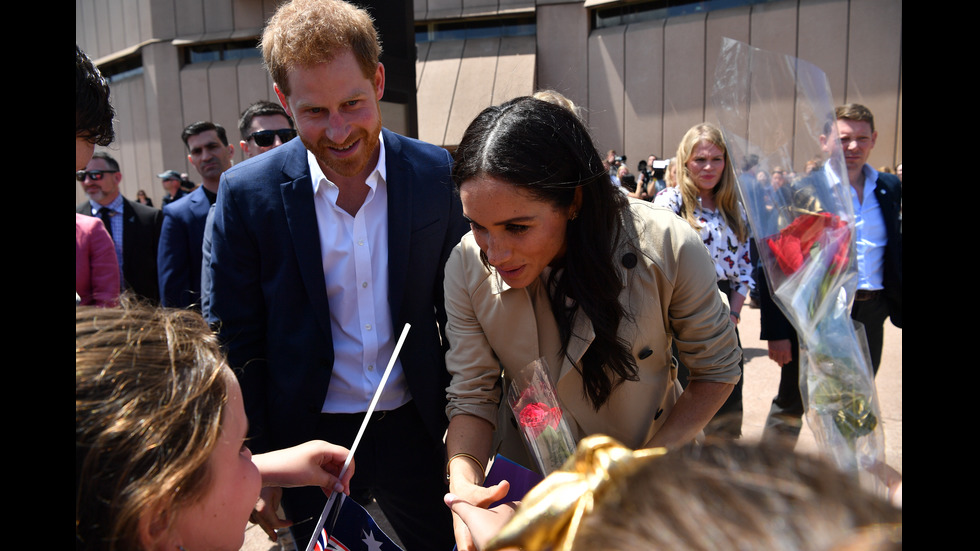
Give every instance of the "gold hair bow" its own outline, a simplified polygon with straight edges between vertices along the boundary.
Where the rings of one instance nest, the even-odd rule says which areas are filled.
[[[594,504],[602,498],[604,484],[613,478],[632,472],[644,463],[644,459],[661,456],[667,452],[666,448],[656,448],[633,451],[610,437],[598,435],[584,438],[579,443],[575,454],[563,465],[562,469],[551,474],[528,492],[514,516],[488,544],[486,550],[491,551],[517,546],[526,551],[541,551],[548,549],[559,551],[569,551],[584,516],[593,510]]]

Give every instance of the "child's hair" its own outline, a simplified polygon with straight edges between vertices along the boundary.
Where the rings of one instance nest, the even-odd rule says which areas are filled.
[[[211,475],[207,462],[219,440],[229,374],[216,338],[199,314],[183,310],[155,309],[126,302],[121,308],[77,307],[76,312],[76,541],[78,549],[140,549],[139,519],[149,514],[155,526],[168,527],[176,512],[202,495],[210,485]]]
[[[632,451],[607,436],[596,435],[582,439],[572,460],[531,490],[524,498],[515,515],[487,546],[488,551],[518,547],[530,551],[553,549],[621,551],[644,550],[684,550],[703,551],[732,549],[821,551],[836,549],[901,549],[902,512],[888,502],[862,490],[856,478],[842,472],[823,459],[794,453],[788,446],[772,443],[748,444],[727,440],[713,440],[668,451],[663,448]]]

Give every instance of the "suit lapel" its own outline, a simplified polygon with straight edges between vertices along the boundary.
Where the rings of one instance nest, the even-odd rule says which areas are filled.
[[[385,149],[388,225],[388,251],[389,305],[393,327],[399,327],[404,323],[400,316],[400,310],[410,267],[408,266],[413,212],[413,195],[412,190],[415,177],[412,165],[405,160],[400,141],[394,133],[384,129],[383,134]]]
[[[875,192],[879,205],[882,210],[883,218],[890,233],[892,229],[891,224],[892,220],[897,220],[897,200],[892,188],[884,180],[880,173],[877,182]]]
[[[132,267],[136,266],[136,260],[132,257],[136,254],[135,250],[139,242],[135,233],[140,230],[135,211],[129,200],[124,197],[123,200],[123,257],[124,273],[126,267]]]
[[[331,333],[329,304],[326,292],[312,187],[305,147],[294,147],[284,167],[285,177],[293,179],[279,185],[285,214],[302,281],[315,312],[323,333],[329,337]]]
[[[201,204],[210,204],[208,200],[202,185],[202,187],[197,188],[201,191],[196,191],[192,193],[188,200],[191,201],[191,211],[195,213],[200,212],[201,208],[200,209]]]
[[[191,211],[194,215],[193,219],[195,224],[194,231],[200,231],[202,236],[204,232],[206,224],[206,219],[211,206],[210,202],[207,195],[204,191],[202,186],[200,193],[195,195],[190,199],[194,201],[191,205]]]

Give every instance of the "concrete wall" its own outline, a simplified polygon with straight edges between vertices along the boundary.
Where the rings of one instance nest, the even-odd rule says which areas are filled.
[[[180,57],[180,46],[190,43],[244,39],[258,37],[267,19],[274,13],[278,2],[270,0],[76,0],[76,42],[97,63],[104,63],[138,50],[142,56],[143,72],[111,83],[111,100],[116,110],[116,141],[105,150],[119,161],[123,179],[121,186],[123,195],[134,200],[137,190],[144,189],[157,207],[161,204],[164,191],[156,175],[170,169],[188,173],[193,181],[200,182],[200,176],[187,159],[187,151],[179,136],[185,126],[199,120],[210,120],[225,127],[230,143],[234,144],[236,163],[244,159],[239,144],[238,117],[247,106],[258,100],[277,101],[271,80],[259,57],[185,65]],[[407,133],[409,113],[404,106],[382,102],[382,113],[386,126],[398,132]],[[76,185],[76,203],[87,199],[80,187]]]
[[[893,166],[902,160],[902,0],[786,0],[590,31],[590,16],[582,1],[532,0],[412,0],[416,21],[536,11],[537,36],[417,44],[414,66],[401,69],[415,72],[418,136],[448,148],[456,145],[467,124],[482,108],[543,88],[557,89],[582,107],[601,151],[612,149],[628,156],[630,168],[648,155],[672,156],[683,133],[696,122],[716,120],[710,98],[718,55],[724,36],[808,61],[827,73],[834,103],[860,102],[874,111],[879,138],[870,163]],[[249,104],[259,99],[275,100],[271,82],[259,59],[233,60],[182,66],[177,46],[187,42],[255,37],[275,8],[275,0],[76,0],[76,41],[96,62],[138,50],[142,54],[144,73],[112,84],[112,99],[117,110],[118,139],[109,149],[121,161],[124,194],[128,197],[145,188],[158,205],[163,191],[154,175],[168,168],[184,171],[199,180],[178,137],[183,126],[205,118],[226,126],[239,161],[237,116]],[[797,132],[800,114],[790,91],[768,106],[782,122],[778,132]],[[411,107],[383,102],[384,123],[394,130],[411,133]],[[789,154],[797,171],[815,153],[810,145],[797,145]],[[752,136],[755,121],[749,118],[746,130]],[[76,185],[76,201],[85,199]]]
[[[499,104],[515,97],[534,93],[534,80],[535,38],[530,36],[484,38],[423,43],[419,45],[416,66],[419,132],[418,137],[424,141],[450,147],[457,145],[470,122],[487,106]]]
[[[733,38],[759,48],[809,61],[826,73],[835,104],[855,102],[867,105],[874,112],[879,137],[869,163],[894,167],[902,158],[902,2],[893,0],[787,0],[594,30],[587,36],[587,98],[577,102],[585,105],[599,150],[613,149],[627,156],[631,168],[651,153],[670,158],[686,130],[701,121],[718,122],[711,101],[716,65],[723,37]],[[792,90],[786,90],[767,107],[767,114],[782,122],[775,131],[791,135],[799,131],[798,110]],[[574,72],[575,62],[566,62],[567,74],[553,68],[538,71],[538,87],[563,87],[565,75]],[[539,64],[559,64],[541,53],[542,34],[551,26],[542,20],[545,13],[572,7],[565,5],[538,8]],[[797,171],[818,151],[802,141],[788,153]],[[557,49],[571,50],[575,39],[566,36]],[[748,117],[745,130],[751,137],[758,118]]]

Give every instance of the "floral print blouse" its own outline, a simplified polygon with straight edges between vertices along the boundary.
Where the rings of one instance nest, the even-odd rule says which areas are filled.
[[[701,226],[699,233],[714,261],[718,280],[726,280],[730,282],[732,291],[747,297],[750,290],[756,286],[752,275],[752,266],[748,241],[740,242],[732,229],[728,227],[720,213],[716,210],[703,209],[699,204],[694,213]],[[683,198],[677,188],[666,188],[655,197],[654,205],[668,208],[680,215]]]

